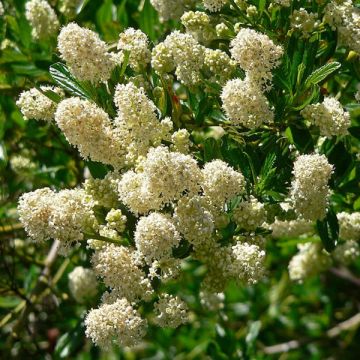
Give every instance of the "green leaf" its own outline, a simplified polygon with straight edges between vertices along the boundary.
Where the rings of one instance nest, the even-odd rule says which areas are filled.
[[[259,320],[252,323],[251,323],[249,331],[246,337],[246,342],[249,346],[250,345],[254,344],[255,341],[258,336],[259,333],[261,328],[261,321]]]
[[[91,99],[91,96],[79,82],[75,78],[64,64],[60,63],[57,63],[50,66],[50,75],[58,85],[67,91],[72,95],[80,97],[84,99]]]
[[[320,236],[322,243],[324,247],[328,252],[332,252],[335,248],[338,240],[339,228],[337,218],[335,213],[330,209],[327,214],[326,218],[323,220],[318,220],[316,224],[319,236]]]
[[[108,168],[103,164],[97,162],[89,161],[91,160],[85,162],[85,163],[89,170],[92,177],[98,179],[103,179],[106,175],[108,172]]]
[[[341,67],[341,64],[338,62],[332,62],[323,66],[316,70],[306,79],[305,83],[305,87],[309,87],[309,86],[317,84],[323,80],[335,71]]]

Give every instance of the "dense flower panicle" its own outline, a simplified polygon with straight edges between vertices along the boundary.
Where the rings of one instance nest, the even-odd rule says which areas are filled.
[[[176,328],[183,324],[188,323],[188,308],[185,302],[179,298],[179,297],[167,294],[163,294],[159,299],[154,305],[154,311],[156,315],[154,320],[155,324],[160,327],[167,328]]]
[[[151,3],[158,13],[161,21],[166,21],[172,19],[179,19],[184,12],[186,8],[187,4],[189,6],[195,1],[193,0],[150,0]]]
[[[245,202],[241,202],[233,212],[233,218],[237,225],[244,229],[248,231],[254,230],[262,225],[266,220],[266,213],[264,205],[251,195],[250,200]]]
[[[51,229],[49,225],[49,220],[52,210],[52,205],[53,191],[48,188],[43,188],[22,195],[19,200],[18,208],[17,208],[20,220],[25,229],[26,232],[33,240],[40,241],[48,240],[51,236]]]
[[[265,271],[265,251],[258,246],[253,244],[238,242],[231,248],[232,252],[232,256],[231,271],[232,275],[235,279],[248,284],[254,284],[258,282],[264,275]]]
[[[307,220],[301,219],[291,220],[287,221],[283,221],[276,219],[275,222],[268,226],[272,232],[271,236],[275,238],[288,237],[297,237],[311,233],[315,230],[312,222]]]
[[[186,32],[190,34],[200,42],[210,40],[214,37],[213,29],[210,25],[210,18],[205,12],[195,11],[189,11],[185,12],[181,18],[182,23],[186,29]]]
[[[58,47],[61,57],[66,63],[72,73],[78,80],[85,81],[87,80],[96,83],[100,81],[105,81],[109,79],[112,71],[116,65],[116,62],[113,56],[108,52],[106,43],[100,39],[98,34],[88,29],[82,28],[75,23],[71,23],[63,27],[58,37]]]
[[[172,221],[166,216],[160,213],[152,213],[145,217],[141,217],[138,223],[137,222],[134,238],[137,249],[147,264],[151,264],[155,260],[170,258],[172,254],[172,249],[178,246],[181,240],[181,237]]]
[[[126,135],[122,136],[117,130],[113,128],[109,117],[107,113],[96,105],[86,100],[82,100],[79,98],[68,98],[60,103],[55,114],[55,121],[66,137],[69,143],[77,147],[82,157],[114,166],[116,168],[122,167],[124,163],[124,157],[126,153],[123,140]]]
[[[322,271],[328,268],[331,264],[331,259],[328,253],[324,251],[319,243],[312,243],[298,244],[299,251],[291,260],[288,267],[289,269],[289,275],[291,280],[301,282],[305,279],[312,276],[317,274]]]
[[[325,155],[312,154],[310,155],[302,155],[298,157],[294,164],[294,178],[291,186],[290,197],[293,203],[295,211],[305,219],[310,220],[314,220],[323,219],[326,214],[326,210],[328,202],[329,192],[328,181],[329,181],[334,167],[329,163]]]
[[[185,197],[181,198],[177,203],[174,213],[174,221],[177,228],[185,238],[186,240],[195,245],[200,244],[208,239],[212,234],[214,230],[214,220],[212,214],[204,206],[201,196],[196,196],[191,198]]]
[[[247,78],[245,80],[237,79],[229,80],[222,89],[221,98],[226,115],[233,124],[237,125],[241,125],[248,128],[253,129],[258,127],[265,123],[272,123],[274,118],[274,113],[270,108],[268,100],[258,87]]]
[[[341,244],[336,247],[332,255],[335,260],[340,263],[346,265],[350,265],[350,264],[358,259],[360,255],[360,247],[358,243],[356,241],[352,240],[348,240]]]
[[[338,31],[339,43],[347,46],[359,53],[360,51],[360,9],[354,6],[351,0],[347,0],[343,1],[331,0],[326,6],[324,10],[324,15],[323,22],[328,24],[332,29]]]
[[[168,148],[161,146],[156,148],[151,148],[146,158],[139,163],[137,172],[130,171],[125,173],[119,184],[119,192],[120,200],[129,207],[132,212],[137,213],[146,213],[151,210],[158,210],[167,204],[177,200],[182,197],[184,193],[196,195],[200,190],[200,185],[202,178],[201,172],[196,162],[191,156],[182,154],[177,152],[170,152]]]
[[[165,71],[171,69],[176,68],[175,73],[179,81],[180,81],[186,85],[195,85],[201,80],[200,71],[204,64],[205,48],[197,42],[197,40],[189,34],[184,34],[174,30],[165,40],[154,48],[152,55],[152,65],[155,71],[161,74]]]
[[[339,224],[339,237],[343,240],[352,240],[359,241],[360,239],[360,212],[355,212],[351,214],[344,212],[342,212],[337,214],[337,216]]]
[[[86,299],[90,299],[97,294],[97,281],[95,273],[91,269],[85,268],[81,266],[77,266],[68,276],[68,281],[69,279],[68,285],[71,293],[75,300],[80,303],[84,302]]]
[[[148,98],[143,88],[139,88],[132,83],[125,84],[127,85],[119,84],[116,88],[114,100],[118,110],[117,115],[114,121],[115,127],[124,135],[123,142],[127,142],[126,157],[127,162],[131,164],[135,162],[140,156],[145,156],[151,146],[156,146],[160,145],[162,139],[167,139],[173,124],[166,119],[160,122],[157,117],[157,109],[153,102]]]
[[[84,239],[83,233],[97,228],[97,222],[93,210],[94,203],[90,197],[81,189],[63,190],[57,193],[48,188],[44,188],[33,192],[24,194],[20,199],[18,207],[19,218],[30,237],[37,241],[42,241],[51,238],[61,241],[61,249],[64,253],[71,244]]]
[[[220,11],[225,4],[229,3],[229,0],[203,0],[204,7],[211,12],[215,12]]]
[[[319,127],[320,133],[321,135],[329,137],[334,136],[339,136],[348,134],[348,129],[351,125],[350,116],[349,112],[345,111],[339,101],[332,97],[326,97],[323,102],[306,106],[301,112],[303,117],[312,121],[312,123]]]
[[[206,163],[202,171],[203,177],[204,177],[203,184],[204,195],[207,197],[212,205],[218,208],[223,208],[226,201],[230,200],[237,195],[243,193],[245,184],[243,175],[239,172],[235,170],[222,160],[213,160],[212,162]]]
[[[55,12],[46,0],[31,0],[25,3],[25,14],[26,18],[29,22],[32,28],[32,35],[34,39],[45,39],[50,37],[55,36],[60,26],[57,16]]]
[[[107,244],[95,252],[92,258],[92,263],[95,273],[102,278],[106,286],[116,290],[116,291],[119,296],[127,298],[129,301],[133,301],[141,299],[148,300],[151,298],[153,291],[150,282],[146,277],[145,273],[137,266],[137,257],[135,251],[129,248],[112,244]]]
[[[266,35],[260,33],[252,29],[242,28],[237,35],[231,42],[231,54],[234,60],[239,64],[242,69],[246,71],[248,77],[264,86],[272,77],[271,70],[278,66],[280,63],[280,59],[283,54],[283,49],[281,46],[275,45],[273,41]]]
[[[306,38],[310,37],[315,28],[319,25],[319,21],[317,21],[317,14],[308,12],[303,8],[298,9],[300,10],[294,10],[291,16],[291,28],[302,33],[303,37]]]
[[[229,79],[234,72],[236,67],[236,64],[225,52],[218,49],[215,50],[206,48],[205,52],[204,65],[213,73],[213,77],[209,79],[211,81],[218,82],[222,84]]]
[[[24,155],[18,154],[11,157],[9,162],[10,162],[11,169],[16,173],[21,174],[27,173],[32,171],[36,169],[37,167],[36,163],[32,161],[30,157]]]
[[[116,208],[119,202],[118,197],[118,182],[120,175],[116,172],[108,172],[106,176],[102,179],[90,178],[85,180],[84,187],[85,192],[91,196],[94,201],[96,205],[105,207],[110,209],[112,208]]]
[[[54,119],[54,114],[58,105],[37,89],[35,88],[30,89],[30,90],[22,92],[16,104],[20,109],[25,119],[32,119],[39,120],[50,121]],[[64,97],[64,93],[62,89],[56,87],[48,86],[41,86],[40,89],[45,92],[50,90],[54,92],[61,97]]]
[[[141,318],[139,314],[131,305],[127,299],[123,298],[117,300],[111,304],[103,304],[97,309],[90,310],[85,319],[86,336],[92,339],[95,344],[103,348],[108,349],[115,343],[121,346],[133,346],[139,343],[146,333],[147,328],[147,324],[146,320]]]
[[[127,28],[124,32],[120,34],[118,43],[117,48],[122,51],[126,51],[130,52],[129,60],[129,64],[134,70],[138,71],[145,67],[150,62],[151,58],[151,53],[149,47],[149,41],[147,35],[140,30],[136,30],[132,28]]]

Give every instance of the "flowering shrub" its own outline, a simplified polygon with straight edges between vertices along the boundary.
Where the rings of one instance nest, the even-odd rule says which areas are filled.
[[[47,81],[20,93],[17,104],[24,118],[63,134],[70,146],[78,151],[84,174],[71,189],[55,189],[54,184],[22,194],[17,209],[21,224],[36,246],[53,241],[60,255],[71,257],[80,250],[88,268],[78,266],[69,275],[69,290],[76,301],[90,305],[84,319],[85,335],[102,349],[137,346],[152,335],[148,328],[180,328],[188,324],[195,326],[194,316],[207,317],[193,307],[195,296],[204,309],[227,316],[224,310],[228,288],[245,288],[271,281],[276,266],[287,272],[291,281],[300,284],[336,266],[349,266],[358,260],[360,234],[359,169],[359,87],[360,9],[350,1],[307,1],[181,0],[153,0],[145,2],[149,12],[159,12],[155,32],[127,27],[103,40],[91,24],[79,24],[76,18],[86,3],[62,1],[56,10],[45,0],[31,0],[26,3],[25,16],[31,27],[33,41],[56,41],[57,62],[50,64]],[[274,242],[283,246],[298,244],[298,253],[277,264],[273,258]],[[241,358],[241,350],[233,344],[228,350],[206,347],[210,358]],[[252,347],[259,332],[259,323],[254,322],[246,339],[246,357],[257,358]],[[187,296],[186,281],[197,284]],[[267,346],[265,353],[271,354],[275,350]]]

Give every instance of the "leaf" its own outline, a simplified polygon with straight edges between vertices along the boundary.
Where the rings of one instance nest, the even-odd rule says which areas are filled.
[[[323,80],[335,71],[341,67],[341,64],[338,62],[332,62],[323,66],[316,70],[311,74],[309,76],[306,80],[305,83],[305,87],[309,87],[313,85],[317,84]]]
[[[50,66],[50,75],[59,86],[66,90],[71,94],[80,97],[84,99],[91,99],[90,95],[85,89],[75,78],[69,71],[67,66],[59,62]]]
[[[219,144],[219,142],[213,138],[208,138],[205,140],[204,147],[204,162],[206,162],[210,161],[214,159],[221,159],[222,157],[221,150]]]
[[[96,179],[103,179],[106,175],[108,172],[108,170],[106,166],[100,163],[88,160],[85,163],[89,170],[92,177]]]
[[[323,245],[328,252],[332,252],[335,248],[338,240],[339,228],[337,218],[335,213],[330,209],[327,214],[326,218],[323,220],[318,220],[316,224],[317,229]]]
[[[314,147],[313,139],[312,138],[310,133],[308,129],[303,128],[299,128],[293,125],[290,125],[287,129],[285,133],[288,137],[289,141],[295,145],[297,149],[304,153],[311,151],[313,151]]]
[[[259,320],[252,323],[251,323],[249,331],[246,337],[246,342],[248,345],[252,345],[255,341],[258,336],[259,333],[261,328],[261,321]]]

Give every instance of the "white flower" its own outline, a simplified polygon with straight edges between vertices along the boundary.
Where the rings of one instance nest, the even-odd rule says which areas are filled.
[[[82,303],[88,298],[94,297],[97,293],[97,281],[96,276],[92,270],[85,268],[81,266],[76,266],[73,270],[68,276],[68,281],[69,279],[68,285],[71,293],[77,302]]]
[[[351,214],[344,212],[340,212],[342,213],[337,214],[337,216],[339,223],[339,227],[340,231],[339,233],[339,237],[344,240],[353,240],[357,241],[360,240],[360,212],[355,212]]]
[[[229,0],[203,0],[204,7],[211,12],[216,12],[220,11],[225,4],[229,3]]]

